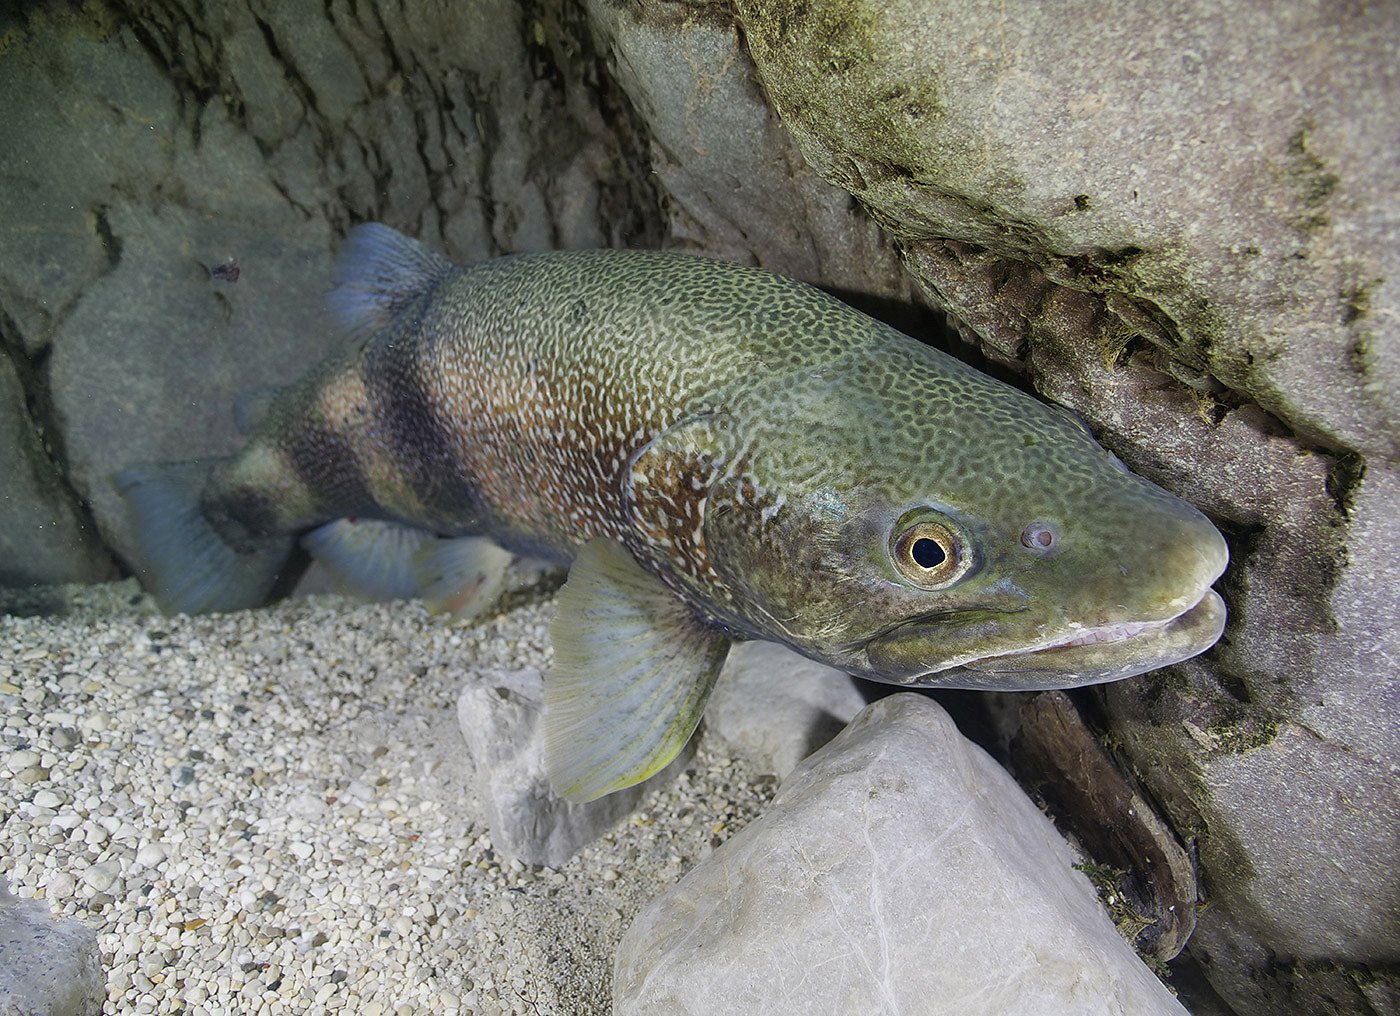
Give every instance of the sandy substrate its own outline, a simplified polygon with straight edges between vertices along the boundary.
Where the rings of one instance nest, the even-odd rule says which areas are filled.
[[[609,1012],[612,953],[637,911],[758,812],[776,788],[703,738],[694,761],[674,783],[651,792],[631,819],[561,869],[529,868],[496,855],[484,824],[454,712],[460,687],[489,668],[547,665],[547,603],[532,603],[473,628],[428,615],[417,603],[364,605],[330,595],[290,601],[270,609],[199,618],[162,618],[129,581],[65,595],[69,613],[58,617],[0,616],[0,873],[18,896],[47,899],[52,912],[97,927],[108,974],[108,1013],[596,1014]]]

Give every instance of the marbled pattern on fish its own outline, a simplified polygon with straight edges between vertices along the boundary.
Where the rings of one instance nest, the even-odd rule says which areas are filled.
[[[655,770],[692,729],[730,637],[771,638],[854,673],[902,683],[984,687],[1047,687],[1116,679],[1195,654],[1217,637],[1224,610],[1209,585],[1225,565],[1224,541],[1195,509],[1119,467],[1073,419],[803,284],[756,269],[677,254],[615,251],[528,253],[459,268],[381,226],[366,226],[349,236],[332,302],[351,335],[345,351],[282,395],[240,453],[214,470],[181,534],[204,523],[244,557],[319,525],[328,558],[373,560],[374,532],[333,519],[377,519],[433,534],[426,555],[446,537],[484,536],[509,551],[577,560],[555,629],[556,653],[570,662],[551,678],[556,747],[569,737],[588,743],[555,767],[577,796],[597,795]],[[467,542],[437,560],[438,599],[476,604],[505,559]],[[155,589],[186,589],[184,606],[218,604],[214,581],[181,587],[179,553],[167,543],[151,556]],[[161,518],[161,486],[142,473],[125,482],[139,515]],[[614,767],[596,739],[633,737],[643,747]],[[601,619],[631,634],[627,645],[594,636]],[[454,567],[469,572],[463,595],[440,591]],[[368,577],[405,571],[380,559]]]

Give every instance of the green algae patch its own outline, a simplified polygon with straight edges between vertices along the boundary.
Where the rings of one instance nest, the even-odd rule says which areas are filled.
[[[1287,147],[1287,162],[1286,175],[1299,195],[1300,209],[1293,218],[1293,225],[1305,234],[1315,233],[1330,225],[1330,218],[1323,209],[1340,183],[1340,177],[1329,169],[1319,156],[1311,149],[1310,138],[1312,125],[1309,121],[1290,138]]]
[[[1277,738],[1280,730],[1280,723],[1276,718],[1252,715],[1231,719],[1223,719],[1205,728],[1207,734],[1221,751],[1231,754],[1244,754],[1269,745]]]

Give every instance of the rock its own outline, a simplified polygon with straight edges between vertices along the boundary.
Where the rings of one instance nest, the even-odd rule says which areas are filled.
[[[133,463],[217,456],[238,446],[232,408],[239,392],[294,379],[337,343],[320,312],[336,239],[353,220],[382,219],[463,260],[513,250],[627,244],[655,247],[660,225],[647,175],[613,123],[617,90],[603,82],[580,14],[540,11],[527,22],[513,0],[431,10],[414,8],[365,30],[352,9],[277,6],[258,12],[235,0],[189,8],[140,2],[116,19],[97,7],[74,13],[34,9],[6,22],[0,81],[10,112],[0,123],[0,244],[13,255],[0,264],[0,313],[10,343],[35,367],[23,380],[43,426],[61,446],[68,479],[118,553],[130,549],[126,517],[109,477]],[[9,488],[20,521],[48,512],[48,502]]]
[[[54,920],[43,901],[21,900],[11,895],[5,882],[0,879],[0,1011],[51,1016],[94,1016],[101,1013],[106,996],[104,970],[95,932],[75,920]]]
[[[25,407],[25,394],[11,358],[0,349],[0,476],[6,477],[4,491],[0,495],[0,586],[21,586],[100,581],[116,575],[112,562],[90,524],[86,523],[71,492],[62,484]]]
[[[785,777],[797,764],[832,739],[866,704],[853,679],[846,673],[810,660],[778,644],[762,641],[735,643],[717,680],[705,713],[706,729],[720,736],[764,772]]]
[[[495,849],[524,863],[558,867],[632,811],[644,793],[674,770],[668,768],[646,783],[582,805],[569,802],[552,792],[545,769],[543,735],[540,724],[544,695],[543,679],[538,669],[488,671],[463,689],[458,706],[458,717],[466,743],[476,765],[478,792]]]
[[[954,240],[1041,268],[1051,280],[1081,293],[1117,295],[1109,310],[1127,330],[1210,372],[1301,429],[1368,453],[1394,453],[1400,440],[1395,393],[1400,390],[1400,359],[1380,362],[1398,337],[1378,316],[1397,303],[1400,281],[1389,213],[1400,175],[1392,144],[1400,118],[1393,94],[1400,19],[1392,6],[1358,8],[1342,17],[1304,2],[1139,8],[1123,19],[1085,19],[1083,13],[1039,6],[1010,17],[976,3],[937,7],[921,0],[810,5],[795,13],[782,0],[738,0],[735,8],[765,92],[812,166],[857,197],[914,248]],[[940,290],[942,272],[911,262],[929,288]],[[955,313],[965,310],[955,293],[945,293]]]
[[[875,222],[852,207],[850,195],[813,173],[771,109],[742,50],[737,23],[711,11],[702,16],[691,6],[662,3],[617,4],[601,0],[588,0],[589,16],[606,49],[608,62],[650,135],[650,165],[664,196],[671,244],[763,267],[819,285],[908,304],[915,294],[888,239]]]
[[[1400,750],[1400,677],[1391,663],[1400,613],[1396,454],[1400,436],[1400,249],[1394,226],[1400,171],[1390,140],[1400,132],[1394,69],[1400,62],[1400,10],[1384,4],[1337,12],[1304,2],[1144,7],[1109,21],[1046,5],[1006,12],[977,4],[934,5],[918,1],[804,4],[740,0],[733,7],[761,86],[810,165],[888,226],[925,293],[988,358],[1022,372],[1037,390],[1075,410],[1130,466],[1204,508],[1228,535],[1234,562],[1221,584],[1232,618],[1220,646],[1203,659],[1101,691],[1107,728],[1185,843],[1198,854],[1208,895],[1191,948],[1215,988],[1243,1015],[1329,1008],[1368,1013],[1368,991],[1400,989],[1391,969],[1400,949],[1400,875],[1393,863],[1400,799],[1384,790]]]
[[[824,1012],[955,1014],[1184,1014],[1184,1010],[1117,934],[1067,844],[1003,769],[960,735],[942,708],[918,694],[897,694],[869,706],[845,731],[788,777],[767,813],[737,834],[644,910],[623,938],[614,969],[616,1016],[676,1014],[802,1014]]]

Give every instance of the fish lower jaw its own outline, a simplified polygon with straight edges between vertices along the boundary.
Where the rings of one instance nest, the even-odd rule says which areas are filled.
[[[1127,641],[1167,629],[1177,620],[1178,616],[1161,620],[1134,622],[1119,622],[1090,628],[1080,627],[1067,634],[1043,641],[998,653],[950,661],[949,666],[972,667],[1029,656],[1053,650],[1102,645]]]
[[[1094,645],[1124,640],[1167,627],[1175,618],[1159,621],[1133,622],[1121,622],[1093,628],[1079,630],[1071,635],[1007,655],[1017,655],[1023,652],[1034,652],[1047,649]]]

